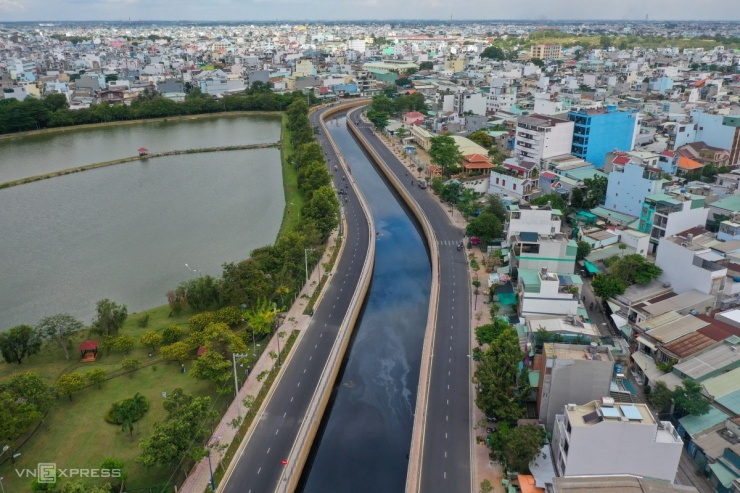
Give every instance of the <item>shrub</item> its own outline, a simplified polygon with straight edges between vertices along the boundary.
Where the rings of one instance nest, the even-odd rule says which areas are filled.
[[[137,392],[133,397],[114,402],[106,412],[104,416],[105,421],[111,424],[120,425],[127,419],[133,423],[141,419],[149,409],[150,405],[147,399]]]
[[[168,345],[176,342],[180,340],[184,334],[184,330],[181,326],[173,324],[165,328],[161,333],[162,337],[162,344]]]
[[[138,319],[137,324],[138,327],[144,328],[148,326],[150,315],[147,313]]]
[[[195,332],[199,332],[203,330],[212,323],[216,322],[216,315],[212,312],[203,312],[195,315],[190,318],[189,323],[190,329]]]
[[[243,314],[239,307],[231,306],[229,307],[225,307],[215,312],[215,322],[220,323],[225,323],[231,327],[238,325],[243,319]]]

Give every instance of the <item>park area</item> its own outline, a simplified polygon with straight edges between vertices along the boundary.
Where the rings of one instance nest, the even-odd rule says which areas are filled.
[[[38,354],[26,358],[20,365],[0,362],[0,385],[18,372],[35,372],[49,385],[53,386],[61,375],[71,373],[83,375],[94,369],[105,369],[108,378],[99,385],[90,385],[69,397],[58,395],[38,427],[34,426],[31,432],[15,442],[20,445],[15,465],[9,459],[0,465],[0,475],[6,492],[31,492],[31,478],[18,476],[15,469],[36,469],[37,463],[56,463],[57,469],[99,468],[106,458],[112,457],[124,463],[124,472],[127,476],[126,491],[148,491],[150,486],[159,491],[183,472],[180,467],[152,468],[148,469],[134,461],[141,452],[139,441],[151,435],[155,422],[161,422],[168,416],[163,406],[165,392],[171,396],[174,389],[180,387],[186,393],[198,397],[211,397],[211,409],[222,415],[232,399],[232,395],[218,395],[211,382],[191,377],[187,361],[184,374],[180,361],[165,361],[157,351],[137,343],[142,334],[153,331],[160,333],[167,327],[178,324],[187,332],[188,319],[195,313],[186,308],[181,314],[170,317],[168,305],[128,317],[119,333],[135,338],[137,344],[126,353],[98,350],[96,361],[83,363],[79,346],[89,338],[85,330],[72,342],[69,361],[58,346],[47,343]],[[113,403],[133,397],[137,392],[148,401],[149,409],[130,431],[106,421],[104,416]],[[133,358],[141,361],[137,369],[127,371],[122,369],[122,361]],[[142,328],[141,318],[148,315],[148,324]],[[91,484],[97,480],[83,478],[86,483]],[[253,363],[245,358],[244,365],[248,366]],[[7,453],[0,456],[0,460],[9,458]],[[60,479],[60,487],[66,480]]]

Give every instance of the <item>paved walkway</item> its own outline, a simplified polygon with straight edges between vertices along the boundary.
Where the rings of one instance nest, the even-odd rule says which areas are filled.
[[[242,403],[249,396],[256,396],[262,387],[264,380],[258,382],[257,377],[261,372],[270,370],[276,362],[268,355],[272,351],[278,352],[278,335],[271,338],[245,382],[240,389],[238,399],[234,400],[215,429],[209,444],[211,451],[211,462],[214,471],[218,468],[228,447],[235,438],[237,430],[231,423],[239,416],[245,416],[246,410]],[[336,229],[329,239],[323,256],[314,268],[310,275],[308,284],[304,286],[293,305],[289,309],[282,324],[277,332],[285,331],[285,338],[281,340],[281,349],[290,333],[294,330],[304,331],[309,324],[312,317],[302,314],[317,286],[317,280],[323,271],[323,264],[329,261],[336,243],[337,234]],[[184,484],[178,489],[178,493],[204,493],[210,481],[209,461],[204,457],[190,472]],[[302,333],[294,345],[298,344]]]

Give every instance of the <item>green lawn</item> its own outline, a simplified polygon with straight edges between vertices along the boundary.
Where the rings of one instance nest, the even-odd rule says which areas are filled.
[[[162,392],[170,392],[178,386],[193,394],[216,396],[209,389],[209,384],[182,373],[179,364],[162,362],[155,367],[145,367],[127,376],[118,377],[105,382],[101,389],[90,387],[74,395],[71,402],[66,398],[60,398],[39,429],[21,450],[22,454],[15,467],[7,463],[0,467],[0,476],[4,477],[5,491],[20,492],[30,491],[29,480],[18,478],[12,467],[33,468],[40,462],[56,462],[58,468],[98,467],[104,458],[112,456],[124,461],[129,480],[128,487],[133,488],[166,483],[173,470],[147,470],[133,461],[139,452],[138,442],[150,433],[155,422],[163,419],[166,414],[162,406]],[[112,402],[133,396],[138,391],[150,401],[150,409],[143,419],[136,424],[132,439],[117,426],[106,423],[102,417]],[[222,396],[215,404],[221,412],[230,399]],[[106,366],[104,362],[108,358],[103,358],[100,366]]]
[[[297,171],[292,164],[292,159],[294,151],[291,141],[291,134],[287,126],[287,116],[283,114],[282,123],[282,147],[281,151],[282,171],[285,199],[286,206],[280,230],[278,236],[282,235],[295,230],[300,219],[300,212],[303,208],[304,202],[303,194],[298,187]]]

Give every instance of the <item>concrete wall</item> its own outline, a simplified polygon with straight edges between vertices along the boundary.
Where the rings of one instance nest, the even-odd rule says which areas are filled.
[[[713,279],[719,279],[726,276],[727,272],[726,268],[713,272],[694,265],[693,260],[696,254],[703,251],[693,251],[665,239],[660,239],[655,264],[663,270],[659,280],[663,282],[670,282],[673,290],[678,294],[694,289],[707,294],[712,294]]]
[[[639,217],[642,205],[645,197],[660,192],[662,180],[651,180],[643,178],[644,167],[634,164],[628,164],[623,167],[623,172],[614,171],[609,174],[607,190],[605,201],[605,208],[637,217]]]

